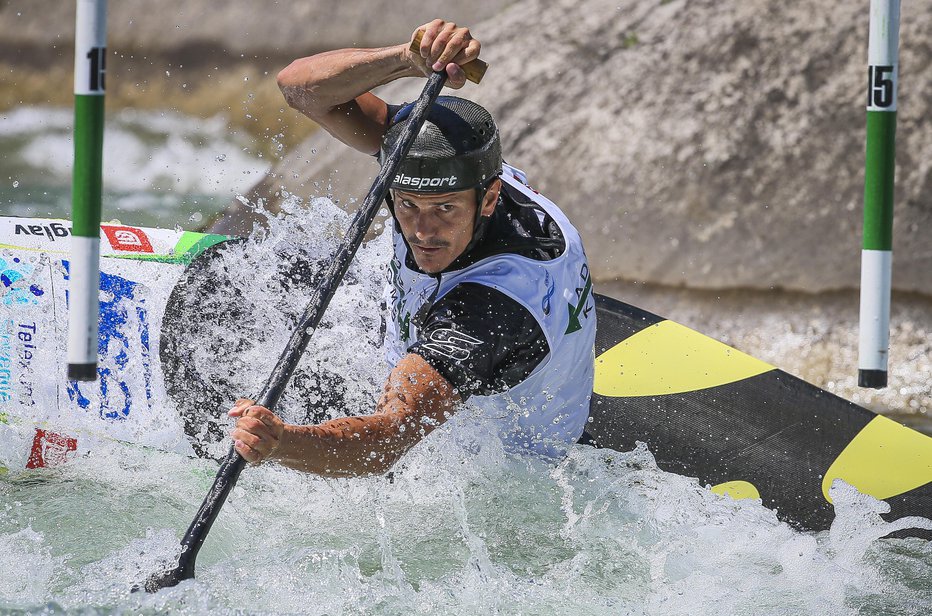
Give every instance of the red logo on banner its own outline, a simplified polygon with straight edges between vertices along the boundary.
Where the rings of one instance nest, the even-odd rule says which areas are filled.
[[[140,229],[123,226],[101,226],[108,239],[113,249],[121,251],[153,253],[153,249],[151,243],[145,233]]]
[[[73,438],[36,428],[36,431],[30,455],[26,465],[26,469],[33,469],[59,465],[71,459],[69,453],[77,451],[77,440]]]

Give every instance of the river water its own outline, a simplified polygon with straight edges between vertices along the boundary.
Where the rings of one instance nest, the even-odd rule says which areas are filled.
[[[10,473],[0,478],[0,613],[603,614],[928,614],[932,609],[932,544],[921,539],[881,539],[896,528],[880,519],[885,505],[839,485],[833,495],[838,517],[829,532],[809,533],[793,530],[757,502],[717,496],[695,480],[660,471],[647,449],[619,452],[577,447],[562,461],[509,457],[466,409],[408,454],[392,479],[320,480],[272,465],[246,468],[199,556],[196,579],[152,595],[131,590],[177,556],[178,542],[214,479],[217,463],[121,443],[103,443],[90,453],[59,467]],[[118,115],[109,142],[122,146],[108,161],[107,215],[125,223],[192,226],[229,202],[232,192],[246,189],[265,165],[224,128],[223,118],[207,121],[158,113]],[[625,292],[650,309],[680,312],[690,325],[773,362],[852,398],[854,392],[832,363],[820,371],[812,366],[844,361],[844,338],[832,313],[794,308],[795,321],[768,311],[774,300],[682,294],[608,285],[613,294]],[[26,108],[0,115],[0,205],[4,214],[49,216],[67,213],[69,112]],[[377,316],[380,269],[387,237],[364,247],[303,364],[329,367],[357,388],[347,412],[366,412],[384,374],[370,324]],[[257,346],[213,364],[221,377],[241,379],[244,394],[262,380],[274,355]],[[928,385],[914,381],[887,396],[862,401],[918,417],[928,403]],[[266,298],[251,281],[244,286],[258,316],[242,325],[277,351],[287,333],[269,327]],[[328,216],[304,222],[329,236],[311,249],[327,255],[347,217],[323,200],[314,205]],[[922,328],[897,333],[917,355],[905,355],[903,381],[921,378],[928,368]],[[272,233],[242,254],[243,263],[276,252],[262,247],[300,237],[300,225],[273,220]],[[922,301],[903,308],[903,316],[924,324]],[[898,522],[932,529],[927,519]]]
[[[104,221],[117,219],[125,224],[160,227],[195,227],[228,205],[234,196],[254,185],[268,165],[252,153],[250,139],[234,130],[229,130],[225,117],[195,118],[168,111],[139,111],[125,109],[108,116],[104,142]],[[0,113],[0,213],[13,216],[70,217],[73,113],[70,109],[47,107],[20,107]]]

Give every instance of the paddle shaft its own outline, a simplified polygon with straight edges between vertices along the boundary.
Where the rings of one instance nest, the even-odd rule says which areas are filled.
[[[383,202],[400,165],[407,154],[431,107],[439,95],[446,80],[445,72],[435,72],[429,78],[411,113],[403,134],[387,157],[366,198],[354,217],[344,241],[320,278],[321,282],[314,290],[302,318],[277,362],[256,403],[272,410],[276,406],[312,336]],[[235,485],[246,461],[231,447],[219,470],[212,486],[181,542],[182,548],[178,565],[174,570],[146,582],[146,590],[150,592],[193,578],[196,556],[228,495]]]

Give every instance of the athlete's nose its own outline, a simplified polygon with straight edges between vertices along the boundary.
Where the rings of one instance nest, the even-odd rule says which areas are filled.
[[[426,241],[434,238],[437,234],[437,226],[435,218],[430,212],[418,211],[415,218],[415,236],[422,241]]]

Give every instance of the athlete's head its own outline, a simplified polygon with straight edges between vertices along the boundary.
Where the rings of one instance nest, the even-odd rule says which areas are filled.
[[[443,271],[478,240],[486,220],[495,209],[501,185],[499,178],[502,169],[501,148],[497,127],[487,110],[475,103],[461,98],[442,96],[437,99],[393,181],[393,213],[419,267],[425,272],[432,273]],[[383,161],[402,133],[411,109],[411,104],[398,112],[384,138],[381,152]]]

